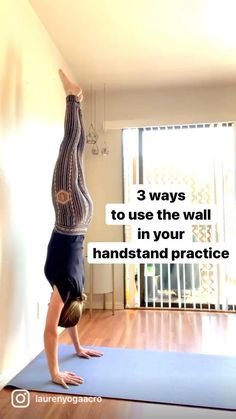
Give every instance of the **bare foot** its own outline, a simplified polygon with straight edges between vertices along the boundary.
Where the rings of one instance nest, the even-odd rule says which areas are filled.
[[[80,86],[70,81],[65,74],[60,68],[58,72],[64,88],[66,95],[70,95],[71,94],[77,96],[80,101],[82,101],[83,97],[82,90]]]

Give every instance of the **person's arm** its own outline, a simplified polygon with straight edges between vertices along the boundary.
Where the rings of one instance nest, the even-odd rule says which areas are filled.
[[[79,338],[78,330],[77,326],[75,326],[67,329],[74,346],[76,353],[78,353],[80,352],[82,347],[81,346]]]
[[[46,321],[44,333],[44,345],[48,363],[48,365],[52,381],[63,386],[63,387],[68,388],[67,384],[73,384],[77,385],[83,382],[82,378],[71,372],[60,372],[58,362],[58,336],[57,329],[58,323],[62,309],[64,305],[58,290],[57,287],[55,287],[49,304]]]
[[[85,348],[82,347],[80,343],[78,329],[77,324],[76,326],[68,328],[68,331],[72,341],[77,355],[81,357],[88,358],[92,357],[90,356],[95,356],[99,357],[103,355],[104,354],[100,352],[95,350],[89,350]]]

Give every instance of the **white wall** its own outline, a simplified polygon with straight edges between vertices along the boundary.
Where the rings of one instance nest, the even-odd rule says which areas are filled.
[[[43,270],[47,244],[53,227],[54,217],[50,193],[52,170],[62,136],[65,103],[63,90],[57,75],[57,68],[62,67],[69,71],[61,56],[27,0],[0,0],[0,25],[1,29],[0,52],[0,199],[0,368],[0,382],[5,383],[7,378],[17,372],[35,356],[43,347],[43,330],[47,305],[52,289],[44,276]]]
[[[91,154],[91,145],[87,145],[85,159],[85,169],[88,188],[93,200],[94,206],[94,215],[86,237],[86,243],[93,241],[123,241],[123,231],[122,226],[110,226],[105,224],[105,205],[108,203],[117,203],[122,202],[122,168],[121,145],[121,131],[116,131],[105,133],[99,130],[99,140],[98,142],[100,149],[105,139],[109,145],[110,154],[104,158],[100,153],[97,157]],[[124,290],[123,286],[124,280],[124,274],[123,265],[118,264],[114,266],[115,284],[115,308],[118,309],[124,308]],[[98,296],[94,295],[93,300],[93,308],[103,308],[103,303],[102,296]],[[107,303],[107,307],[111,309],[111,294],[106,297]],[[89,129],[89,123],[86,117],[86,125]]]
[[[122,126],[132,126],[136,123],[165,125],[166,124],[177,124],[199,122],[209,122],[234,120],[236,115],[236,83],[235,85],[208,87],[174,87],[158,89],[134,91],[129,92],[124,90],[119,92],[111,92],[107,94],[106,105],[107,109],[106,113],[107,127],[118,127],[119,121],[122,121]],[[100,115],[102,117],[102,107]]]

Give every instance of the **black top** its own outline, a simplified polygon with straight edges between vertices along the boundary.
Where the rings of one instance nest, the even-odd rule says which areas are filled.
[[[48,245],[47,254],[44,270],[46,277],[53,288],[55,284],[64,303],[69,299],[74,299],[82,295],[84,284],[84,276],[83,253],[82,255],[84,235],[68,235],[59,233],[54,230],[52,234]]]

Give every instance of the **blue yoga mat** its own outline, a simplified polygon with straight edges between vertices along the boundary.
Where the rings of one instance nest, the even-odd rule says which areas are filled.
[[[41,353],[6,385],[9,386],[42,392],[70,394],[84,396],[95,396],[99,397],[169,404],[236,410],[236,357],[173,352],[162,352],[150,350],[130,349],[102,347],[92,347],[105,353],[99,358],[82,359],[76,356],[72,345],[59,345],[59,360],[60,370],[73,371],[85,379],[84,384],[77,386],[70,385],[69,390],[51,382],[48,371],[45,352]]]

